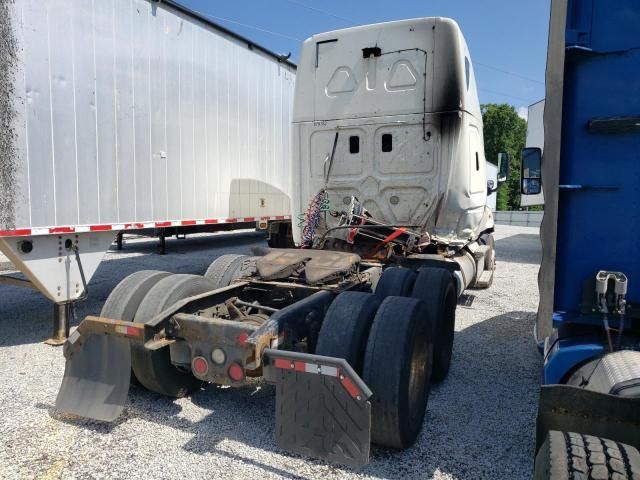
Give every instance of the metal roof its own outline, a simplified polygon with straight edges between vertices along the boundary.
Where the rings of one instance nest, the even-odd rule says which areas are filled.
[[[177,1],[171,0],[148,0],[152,3],[160,4],[171,8],[186,16],[197,20],[233,38],[241,43],[246,43],[248,50],[257,50],[271,57],[279,63],[285,64],[294,69],[298,69],[296,64],[284,58],[285,56],[274,52],[233,31],[213,21],[199,13],[186,7]]]

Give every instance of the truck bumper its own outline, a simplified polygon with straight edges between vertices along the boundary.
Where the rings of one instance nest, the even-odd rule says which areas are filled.
[[[266,380],[276,384],[276,440],[279,447],[290,452],[326,460],[330,462],[355,467],[366,465],[369,461],[371,433],[371,390],[344,359],[264,348],[261,355],[262,372]],[[122,413],[129,389],[131,365],[130,342],[144,342],[146,324],[94,317],[87,317],[65,344],[64,352],[67,359],[64,378],[56,402],[56,409],[79,416],[104,421],[113,421]],[[175,341],[164,338],[153,338],[145,343],[145,348],[152,350],[165,347]]]

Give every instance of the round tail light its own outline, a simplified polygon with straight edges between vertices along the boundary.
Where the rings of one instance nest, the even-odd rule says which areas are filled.
[[[242,366],[237,363],[233,363],[228,369],[228,373],[229,377],[235,382],[243,381],[244,377],[244,370]]]
[[[204,376],[207,374],[209,366],[207,361],[203,356],[193,357],[192,364],[192,369],[195,374],[199,376]]]
[[[249,336],[247,332],[241,332],[237,337],[237,341],[238,345],[243,346],[245,346],[248,340]]]

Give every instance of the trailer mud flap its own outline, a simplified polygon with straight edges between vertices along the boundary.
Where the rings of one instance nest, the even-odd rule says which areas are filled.
[[[555,430],[593,435],[628,444],[640,448],[640,398],[613,395],[586,390],[578,387],[566,385],[547,385],[541,387],[536,429],[536,453],[541,446],[550,430]]]
[[[335,463],[356,467],[365,465],[369,462],[371,415],[370,390],[344,359],[269,349],[264,352],[266,379],[276,383],[276,439],[279,447],[290,452],[322,459]]]
[[[91,334],[85,337],[75,331],[65,345],[65,354],[67,358],[63,380],[56,401],[56,410],[87,418],[103,421],[114,421],[122,412],[127,398],[130,382],[131,366],[130,342],[125,338],[101,334]]]

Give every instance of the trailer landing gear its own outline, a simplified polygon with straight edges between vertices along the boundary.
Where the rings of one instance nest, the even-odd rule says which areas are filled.
[[[52,337],[45,341],[46,344],[53,346],[59,346],[63,345],[69,335],[70,321],[72,314],[73,302],[58,304],[56,303],[52,306],[54,307],[53,320],[53,330]]]
[[[25,276],[26,280],[15,278],[8,278],[3,282],[36,289],[54,303],[52,337],[45,342],[50,345],[62,345],[69,334],[69,326],[73,311],[74,303],[86,296],[87,290],[86,286],[90,281],[104,255],[114,240],[116,231],[101,231],[61,233],[57,235],[37,235],[17,237],[0,237],[0,250],[19,271]]]

